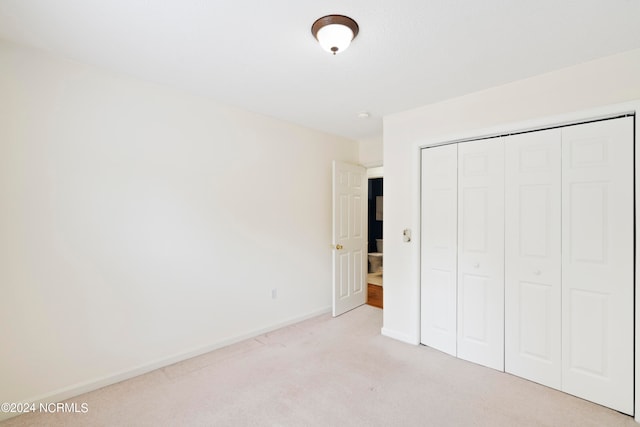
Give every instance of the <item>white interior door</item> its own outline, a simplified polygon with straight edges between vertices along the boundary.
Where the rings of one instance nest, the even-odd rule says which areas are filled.
[[[505,138],[505,371],[557,389],[561,388],[561,159],[561,129],[552,129],[512,136]]]
[[[499,370],[504,370],[504,145],[502,139],[497,138],[458,144],[458,246],[457,355],[461,358]]]
[[[563,128],[562,133],[562,189],[563,193],[562,216],[562,340],[563,365],[562,390],[628,414],[633,414],[634,342],[634,232],[633,118],[622,118]]]
[[[365,303],[367,298],[366,278],[367,270],[367,184],[366,169],[360,166],[334,161],[333,166],[333,317],[337,316]]]
[[[456,333],[457,263],[457,144],[422,149],[421,254],[421,343],[456,356]]]

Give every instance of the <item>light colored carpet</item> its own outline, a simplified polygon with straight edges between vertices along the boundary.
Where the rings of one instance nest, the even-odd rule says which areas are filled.
[[[412,346],[381,336],[382,310],[369,306],[363,306],[335,319],[325,315],[291,326],[80,396],[68,402],[88,403],[89,412],[85,414],[28,414],[0,423],[2,427],[43,425],[56,426],[414,426],[636,426],[632,418],[608,409],[519,378],[457,359],[423,346]]]

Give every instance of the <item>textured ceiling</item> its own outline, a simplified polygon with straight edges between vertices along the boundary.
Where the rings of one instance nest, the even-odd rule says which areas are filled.
[[[0,0],[0,38],[39,48],[86,63],[180,88],[232,105],[353,139],[381,137],[383,116],[601,57],[640,47],[640,0],[343,0],[306,1],[302,0],[54,0]],[[348,50],[334,57],[322,50],[309,31],[312,23],[321,16],[333,13],[349,15],[359,23],[360,34]],[[368,110],[370,119],[358,119],[357,114]]]

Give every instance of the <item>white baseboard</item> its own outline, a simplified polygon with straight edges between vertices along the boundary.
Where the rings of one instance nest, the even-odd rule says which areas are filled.
[[[381,330],[381,335],[398,340],[409,344],[416,345],[420,345],[419,339],[413,337],[401,332],[391,330],[383,327]]]
[[[326,307],[304,315],[291,318],[238,336],[223,340],[201,347],[158,359],[118,372],[84,382],[78,383],[21,401],[21,403],[34,403],[38,405],[42,403],[56,403],[123,381],[178,362],[192,358],[247,339],[253,338],[289,325],[331,312],[332,307]],[[0,412],[0,422],[21,414]]]

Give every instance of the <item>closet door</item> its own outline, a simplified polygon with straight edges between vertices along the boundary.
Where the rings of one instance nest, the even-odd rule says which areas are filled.
[[[634,263],[633,118],[622,118],[563,128],[562,133],[563,176],[562,181],[563,198],[562,213],[562,343],[563,363],[562,390],[628,414],[633,414],[634,344]]]
[[[458,293],[457,310],[458,316],[457,351],[458,357],[499,370],[504,370],[504,145],[501,139],[496,138],[459,144],[458,151]]]
[[[561,158],[561,129],[553,129],[511,136],[505,139],[505,371],[557,389],[561,388]]]
[[[421,343],[456,356],[456,296],[457,270],[457,144],[423,149],[422,152],[421,260]]]

